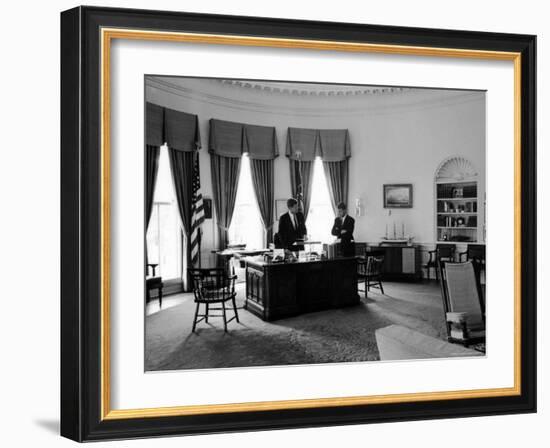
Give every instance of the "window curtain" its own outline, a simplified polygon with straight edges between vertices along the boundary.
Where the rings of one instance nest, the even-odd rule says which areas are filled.
[[[193,177],[195,157],[199,156],[198,150],[201,146],[197,115],[166,109],[165,114],[165,128],[166,142],[169,149],[169,160],[180,219],[185,237],[188,242],[191,229],[193,190]],[[182,276],[185,290],[188,290],[191,284],[187,271],[187,267],[191,266],[191,253],[189,244],[185,244],[183,270],[185,271]]]
[[[245,145],[245,150],[249,155],[253,185],[265,232],[265,238],[266,246],[273,241],[274,207],[274,160],[278,155],[278,147],[275,128],[262,126],[249,125],[245,125],[244,129],[245,135],[244,143]]]
[[[163,127],[164,119],[164,108],[151,103],[146,103],[146,143],[145,147],[146,185],[145,224],[146,235],[152,213],[155,187],[158,171],[158,164],[160,152],[160,147],[164,142],[164,131]],[[145,251],[146,265],[148,262],[147,243],[145,243]],[[147,275],[147,266],[144,267]]]
[[[210,154],[213,189],[213,197],[217,220],[219,240],[219,249],[225,249],[228,243],[228,231],[234,211],[241,163],[241,158],[231,157],[226,157],[215,154]]]
[[[349,170],[349,164],[348,160],[351,155],[351,151],[348,130],[319,130],[319,136],[320,150],[326,179],[331,199],[331,203],[336,215],[338,203],[343,202],[347,204],[348,196]]]
[[[180,151],[169,148],[169,157],[173,183],[176,195],[179,213],[185,236],[189,235],[191,227],[193,179],[194,161],[195,153],[188,151]]]
[[[158,164],[160,152],[160,146],[150,145],[146,145],[146,218],[146,231],[148,228],[150,219],[151,219],[154,195],[155,188],[158,171]]]
[[[250,159],[252,179],[256,197],[265,231],[265,237],[266,247],[273,241],[274,207],[274,160]]]
[[[314,129],[292,128],[288,128],[286,150],[286,154],[289,159],[291,186],[291,191],[294,198],[298,199],[305,218],[306,220],[309,211],[311,196],[311,190],[314,161],[317,156],[321,155],[321,151],[319,139],[319,131]]]
[[[324,170],[333,209],[335,214],[337,214],[338,203],[343,202],[347,204],[349,171],[348,160],[338,162],[327,162],[323,161]]]
[[[218,230],[218,243],[221,250],[225,249],[228,243],[228,231],[234,211],[243,150],[244,128],[243,124],[214,119],[210,119],[209,145],[214,205],[216,214]]]

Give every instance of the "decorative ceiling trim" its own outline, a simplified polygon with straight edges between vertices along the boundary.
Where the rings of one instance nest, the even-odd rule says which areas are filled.
[[[353,95],[337,95],[331,96],[335,102],[330,108],[308,103],[307,98],[316,99],[323,99],[323,96],[312,95],[308,97],[301,96],[302,104],[311,104],[307,106],[288,105],[288,103],[274,104],[265,101],[270,96],[269,92],[262,93],[259,89],[257,98],[264,101],[256,101],[244,100],[241,95],[232,98],[218,94],[205,92],[204,90],[185,86],[171,82],[170,77],[156,76],[147,76],[145,82],[147,87],[155,89],[190,100],[232,109],[274,115],[282,114],[296,116],[322,117],[333,116],[357,116],[373,114],[381,115],[412,111],[419,111],[440,106],[447,106],[479,101],[483,99],[477,94],[480,92],[464,91],[452,97],[425,98],[411,100],[410,96],[423,90],[419,89],[409,88],[393,95],[386,94],[387,99],[393,98],[393,102],[385,104],[373,104],[371,100],[379,99],[383,96],[371,94],[367,100],[367,96]],[[398,99],[403,97],[408,99],[405,103],[399,103]],[[220,80],[208,79],[221,86]],[[364,101],[359,102],[362,97]],[[354,102],[345,101],[346,99]]]
[[[376,86],[340,86],[336,85],[299,83],[273,82],[222,79],[213,80],[224,85],[277,94],[297,96],[352,96],[365,95],[388,94],[399,93],[412,90],[411,88],[386,86],[382,87]]]

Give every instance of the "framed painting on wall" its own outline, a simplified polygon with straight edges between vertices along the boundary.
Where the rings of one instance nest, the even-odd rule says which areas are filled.
[[[353,24],[86,7],[78,7],[61,13],[61,156],[62,304],[61,435],[80,441],[300,427],[531,412],[536,410],[536,331],[535,36]],[[226,332],[205,321],[205,332],[187,331],[184,338],[195,343],[197,359],[213,362],[196,369],[163,369],[162,353],[150,351],[154,373],[147,369],[147,332],[153,329],[180,335],[182,328],[169,325],[171,313],[189,313],[185,303],[194,305],[193,298],[176,303],[170,297],[148,315],[146,297],[165,282],[157,275],[145,276],[147,215],[156,213],[179,232],[181,223],[189,236],[173,254],[172,269],[181,284],[193,284],[183,267],[193,263],[193,232],[201,218],[200,188],[212,185],[212,222],[213,242],[222,241],[231,223],[230,204],[253,208],[253,192],[270,190],[256,176],[270,171],[265,146],[275,158],[279,150],[269,136],[288,137],[287,148],[312,142],[311,159],[286,152],[279,180],[287,189],[279,197],[296,190],[308,200],[308,186],[313,185],[311,220],[321,208],[343,230],[347,214],[334,218],[338,202],[314,202],[321,188],[331,199],[345,196],[345,177],[349,142],[343,139],[341,159],[327,157],[327,145],[348,133],[324,133],[308,124],[304,116],[320,114],[318,108],[294,108],[295,119],[301,121],[298,141],[288,125],[267,135],[264,122],[237,126],[232,112],[245,107],[239,97],[244,90],[262,93],[275,102],[271,111],[286,116],[290,94],[305,99],[358,98],[368,90],[389,95],[399,109],[394,93],[420,94],[406,86],[437,90],[474,91],[487,103],[487,147],[485,153],[487,179],[488,223],[499,223],[487,229],[493,241],[514,241],[514,251],[487,244],[486,279],[499,278],[480,297],[492,312],[486,323],[491,344],[485,353],[453,359],[391,358],[394,362],[334,362],[330,359],[298,365],[225,365],[219,369],[208,352],[209,338],[219,343]],[[162,88],[174,97],[196,102],[197,94],[185,85],[168,85],[166,77],[200,80],[197,85],[236,90],[236,96],[225,102],[225,121],[212,124],[213,114],[194,122],[167,102],[148,111],[148,87]],[[294,264],[268,264],[264,248],[237,255],[254,257],[255,268],[246,270],[246,293],[252,309],[260,310],[265,290],[256,285],[275,268],[288,277],[313,261],[293,260]],[[263,135],[258,158],[246,166],[251,198],[238,198],[233,188],[244,159],[228,153],[217,159],[228,146],[215,144],[214,126],[220,126],[242,153],[252,154],[252,135]],[[271,336],[276,326],[250,315],[259,329],[258,346],[246,356],[273,357],[281,348]],[[384,207],[412,208],[412,184],[384,185]],[[322,270],[329,260],[318,260],[318,271],[293,276],[321,289],[335,280],[333,270]],[[320,346],[319,329],[310,317],[297,318],[308,331],[294,331],[291,325],[277,325],[290,338],[308,336]],[[276,217],[287,205],[278,200],[254,215],[268,236]],[[374,325],[367,329],[376,353],[396,348],[375,338],[393,329]],[[463,328],[464,315],[451,309],[447,321],[438,321],[441,327]],[[146,211],[155,202],[154,183],[164,172],[165,197],[156,199],[158,212]],[[355,257],[342,258],[342,278],[355,278]],[[436,200],[421,202],[434,185],[422,190],[414,177],[417,209]],[[316,163],[326,175],[326,185],[307,177]],[[282,292],[286,307],[299,309],[300,297]],[[173,359],[185,356],[184,344],[168,347]],[[374,232],[383,233],[384,223],[367,215]],[[219,172],[234,175],[233,183],[216,183]],[[183,127],[170,125],[175,115],[195,137],[182,134]],[[202,89],[203,104],[215,100],[211,90]],[[373,163],[361,174],[375,176],[380,167]],[[362,116],[364,110],[345,108],[341,114]],[[232,308],[244,318],[249,309],[232,304]],[[472,354],[472,347],[455,346],[456,351]],[[365,315],[346,308],[355,320]],[[368,111],[376,132],[376,113]],[[369,192],[353,192],[354,197],[368,197]],[[201,140],[209,143],[200,158]],[[399,330],[424,340],[428,336]],[[318,302],[333,303],[320,293]],[[225,345],[220,356],[235,350]],[[222,247],[223,257],[236,255]],[[229,290],[225,284],[211,293]],[[309,64],[295,64],[303,57]],[[206,382],[212,387],[195,387]]]
[[[383,186],[384,202],[384,208],[412,208],[413,204],[413,189],[412,184],[386,184]]]

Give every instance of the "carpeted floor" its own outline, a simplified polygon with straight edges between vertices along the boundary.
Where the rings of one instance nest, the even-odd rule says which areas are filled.
[[[196,334],[191,332],[194,309],[192,294],[182,295],[180,304],[146,316],[145,367],[146,371],[213,368],[367,361],[379,360],[379,356],[374,333],[375,329],[394,324],[402,325],[437,338],[444,338],[445,328],[439,286],[435,283],[384,283],[385,295],[371,291],[368,299],[362,298],[359,306],[342,309],[317,312],[271,322],[265,322],[244,309],[239,309],[240,324],[234,321],[229,324],[228,332],[224,334],[222,318],[212,318],[208,324],[198,323]],[[244,300],[243,285],[239,285],[238,307],[242,307]]]

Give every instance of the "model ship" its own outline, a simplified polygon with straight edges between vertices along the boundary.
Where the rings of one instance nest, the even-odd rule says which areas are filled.
[[[405,235],[405,225],[402,221],[401,226],[401,235],[398,234],[396,224],[394,221],[393,226],[393,234],[391,235],[388,234],[388,225],[386,224],[385,236],[381,237],[381,244],[391,244],[400,245],[404,244],[411,245],[414,237],[409,235]]]

